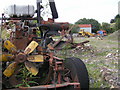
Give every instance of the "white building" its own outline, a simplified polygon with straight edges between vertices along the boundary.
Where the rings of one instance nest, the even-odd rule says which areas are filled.
[[[85,32],[89,32],[92,33],[92,25],[90,24],[79,24],[78,27],[79,25],[80,29],[84,29]]]

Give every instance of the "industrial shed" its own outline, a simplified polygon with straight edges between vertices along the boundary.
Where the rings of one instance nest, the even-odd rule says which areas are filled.
[[[92,33],[92,25],[90,24],[79,24],[78,27],[79,25],[80,29],[84,29],[85,32],[89,32]]]

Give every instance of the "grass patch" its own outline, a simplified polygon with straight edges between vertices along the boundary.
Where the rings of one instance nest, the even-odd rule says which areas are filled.
[[[100,70],[98,64],[86,64],[86,68],[87,67],[90,79],[90,88],[94,88],[92,87],[97,88],[101,88],[102,87],[103,89],[103,85],[106,89],[107,88],[109,87],[109,84],[101,79],[101,75]]]
[[[118,47],[114,47],[110,49],[117,50],[118,50]]]
[[[102,52],[102,51],[97,53],[94,55],[99,56],[106,56],[108,53],[108,51],[104,51]]]

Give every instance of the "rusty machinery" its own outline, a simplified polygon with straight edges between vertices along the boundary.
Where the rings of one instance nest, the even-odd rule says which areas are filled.
[[[40,90],[47,89],[65,89],[65,90],[78,88],[79,89],[89,89],[89,82],[88,73],[85,64],[78,58],[73,57],[62,59],[58,57],[55,56],[55,52],[57,46],[66,35],[67,34],[63,34],[63,35],[58,41],[54,41],[50,36],[55,35],[58,31],[62,32],[67,31],[65,32],[69,32],[72,30],[68,28],[68,24],[64,24],[56,23],[55,24],[54,19],[58,18],[58,15],[56,9],[54,0],[49,0],[49,3],[53,17],[47,21],[44,21],[41,17],[41,9],[43,8],[41,4],[41,0],[38,0],[36,14],[37,12],[37,18],[33,18],[33,17],[28,15],[18,16],[14,15],[9,18],[5,18],[3,13],[2,16],[3,25],[5,20],[6,20],[10,21],[13,25],[14,24],[15,29],[10,32],[10,38],[6,40],[3,40],[2,57],[2,73],[3,71],[2,78],[2,85],[3,89],[13,89],[18,88],[22,90],[33,89],[42,89]],[[76,44],[72,42],[72,39],[68,39],[68,42],[66,43],[70,43],[74,46],[71,47],[75,47],[82,44]],[[32,20],[37,20],[36,24],[31,23]],[[24,73],[27,72],[28,76]],[[22,69],[26,69],[28,71],[26,71]],[[24,76],[24,81],[23,79]]]

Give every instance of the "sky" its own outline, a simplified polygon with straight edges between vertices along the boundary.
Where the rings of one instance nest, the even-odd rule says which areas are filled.
[[[115,18],[114,17],[118,14],[118,3],[120,0],[55,0],[56,6],[58,12],[59,18],[54,21],[59,22],[66,22],[73,23],[73,24],[80,19],[84,18],[91,19],[91,18],[96,20],[100,23],[105,22],[110,23],[110,20]],[[0,16],[3,11],[4,13],[4,10],[7,6],[15,4],[18,5],[34,5],[36,8],[36,0],[0,0]],[[52,16],[50,15],[46,15],[48,16],[44,16],[44,18],[45,20],[50,17]],[[43,2],[44,4],[45,2],[46,1],[48,0],[42,0]]]

